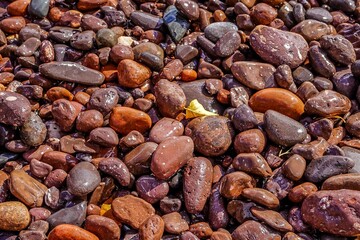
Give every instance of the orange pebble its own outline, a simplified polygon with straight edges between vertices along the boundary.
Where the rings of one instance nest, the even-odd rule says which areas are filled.
[[[117,67],[115,65],[111,64],[106,64],[108,65],[103,66],[101,70],[101,71],[104,75],[105,77],[105,81],[108,82],[114,80],[118,79],[117,78]]]
[[[230,102],[230,91],[229,91],[225,89],[222,89],[218,91],[216,98],[220,103],[225,104],[229,104]]]
[[[191,69],[184,69],[181,73],[181,77],[182,81],[187,81],[185,82],[192,81],[193,81],[197,79],[197,72]]]

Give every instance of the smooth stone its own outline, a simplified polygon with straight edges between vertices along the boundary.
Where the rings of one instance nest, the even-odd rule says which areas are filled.
[[[163,19],[159,17],[146,12],[136,11],[135,11],[131,13],[130,18],[132,22],[141,27],[146,31],[147,30],[162,30],[164,21],[163,20]]]
[[[167,27],[170,35],[175,42],[179,42],[185,35],[190,26],[190,24],[186,19],[182,17],[180,13],[175,6],[171,6],[167,7],[164,13],[163,19],[165,24]]]
[[[88,162],[81,162],[77,164],[71,170],[68,174],[67,179],[67,183],[68,191],[73,194],[77,196],[83,196],[95,190],[95,188],[99,185],[101,180],[99,172],[97,170],[94,165]]]
[[[319,93],[313,97],[309,98],[305,103],[305,111],[307,114],[316,115],[320,116],[325,117],[340,115],[346,114],[351,109],[351,103],[349,99],[345,96],[337,92],[330,90],[324,90]]]
[[[306,18],[309,19],[314,19],[328,24],[332,22],[333,20],[333,18],[329,11],[328,12],[325,8],[319,7],[312,7],[306,11]]]
[[[198,100],[200,104],[202,104],[205,109],[211,112],[217,113],[218,114],[222,114],[224,110],[224,106],[217,101],[215,97],[210,95],[207,91],[205,87],[205,84],[206,80],[195,80],[197,81],[187,82],[178,82],[180,86],[183,90],[185,94],[186,98],[186,106],[190,105],[191,100],[196,99]]]
[[[99,239],[114,240],[119,240],[121,231],[118,224],[112,219],[107,217],[95,215],[91,215],[86,218],[84,226],[84,229],[96,235]]]
[[[119,95],[115,88],[101,88],[96,90],[92,93],[90,98],[88,102],[88,108],[91,109],[95,109],[102,113],[104,115],[110,113],[113,108],[118,104],[119,100]]]
[[[156,177],[147,175],[142,175],[136,182],[136,189],[140,197],[151,204],[153,204],[159,201],[168,195],[169,189],[169,185],[166,181],[157,179]]]
[[[128,195],[114,199],[111,205],[112,212],[115,217],[122,223],[130,225],[132,228],[137,229],[150,217],[155,214],[155,210],[152,205],[148,203],[142,199],[131,195]]]
[[[142,53],[149,53],[158,57],[162,62],[164,58],[164,50],[158,45],[154,43],[150,42],[143,42],[145,43],[141,43],[132,48],[134,55],[135,60],[139,60]]]
[[[264,126],[269,138],[276,143],[285,146],[292,146],[305,140],[307,132],[304,126],[298,122],[293,119],[286,116],[278,112],[271,110],[265,111],[264,120]]]
[[[34,113],[31,113],[29,118],[28,119],[23,125],[21,128],[20,132],[20,136],[23,142],[28,145],[31,146],[38,146],[42,144],[45,140],[46,138],[47,130],[46,125],[45,125],[40,117]]]
[[[252,220],[248,220],[243,223],[234,230],[231,235],[233,240],[252,239],[265,239],[280,240],[281,236],[277,234],[272,232],[262,224],[256,221]]]
[[[149,136],[149,140],[158,144],[165,140],[167,138],[174,136],[179,136],[183,135],[184,129],[184,127],[182,123],[174,119],[163,117],[165,118],[161,118],[158,122],[156,122],[150,131]]]
[[[214,22],[216,23],[212,23],[209,25],[204,29],[205,37],[211,41],[215,43],[216,42],[229,31],[237,31],[238,29],[238,28],[235,24],[228,22]]]
[[[304,158],[297,154],[293,154],[287,161],[286,160],[282,167],[284,175],[290,179],[294,181],[297,181],[301,179],[305,171],[306,167],[306,161]]]
[[[87,51],[93,48],[95,40],[95,32],[91,30],[88,30],[78,33],[75,34],[71,37],[70,42],[71,47],[76,48],[74,49],[80,50]]]
[[[352,135],[358,137],[360,136],[360,131],[359,133],[360,127],[360,113],[356,113],[352,115],[347,119],[346,124],[345,126],[347,131]]]
[[[136,176],[145,174],[150,173],[150,169],[151,159],[153,153],[156,149],[158,145],[159,144],[157,144],[153,142],[146,142],[139,145],[127,154],[125,155],[124,162],[128,168],[130,172]]]
[[[250,34],[250,44],[256,53],[264,60],[272,64],[277,65],[286,64],[290,66],[291,68],[295,68],[302,64],[306,59],[309,48],[307,43],[305,39],[300,35],[295,33],[289,32],[284,31],[262,25],[258,25]]]
[[[254,128],[258,125],[258,120],[255,115],[253,111],[249,106],[245,104],[241,104],[240,106],[235,109],[231,117],[230,118],[232,121],[233,125],[235,129],[241,132]]]
[[[182,88],[175,82],[171,82],[165,79],[162,79],[156,83],[154,87],[154,94],[156,98],[156,102],[160,112],[162,116],[167,117],[174,118],[184,110],[186,105],[186,97]]]
[[[23,125],[27,120],[30,116],[31,110],[31,106],[29,100],[22,95],[17,93],[10,92],[0,91],[0,123],[7,124],[5,125],[19,126]]]
[[[183,14],[190,20],[194,21],[198,19],[200,14],[199,9],[199,7],[197,3],[193,1],[189,0],[178,0],[180,1],[176,1],[175,5],[178,10]]]
[[[70,224],[61,224],[53,229],[49,234],[48,236],[48,240],[75,240],[73,239],[80,240],[99,240],[99,238],[95,235],[77,226]]]
[[[134,130],[138,131],[141,133],[143,133],[150,129],[152,125],[152,122],[150,116],[142,111],[127,107],[122,107],[118,106],[120,107],[114,107],[112,112],[110,116],[110,120],[109,124],[111,128],[115,130],[117,132],[123,135],[127,135],[129,133]]]
[[[180,136],[178,137],[174,137],[168,138],[161,142],[155,151],[152,156],[151,167],[152,172],[157,178],[165,180],[169,179],[173,175],[181,168],[186,164],[188,160],[192,157],[194,149],[194,143],[190,137],[184,136]],[[182,151],[177,151],[177,149],[182,149]]]
[[[181,45],[176,47],[175,56],[176,58],[181,60],[183,64],[187,64],[192,61],[192,60],[198,56],[198,49],[189,45]]]
[[[360,174],[358,173],[347,173],[349,174],[344,174],[336,175],[325,180],[322,185],[321,189],[324,190],[333,190],[346,189],[357,190],[357,192],[360,188]]]
[[[18,56],[23,56],[27,57],[32,56],[35,52],[40,46],[41,45],[41,41],[38,39],[34,37],[30,37],[32,38],[29,38],[22,44],[17,49],[15,53]]]
[[[48,12],[49,12],[50,0],[31,0],[31,1],[28,7],[28,11],[30,14],[39,18],[43,18],[47,16]]]
[[[265,89],[266,83],[270,81],[274,81],[274,73],[276,69],[270,64],[255,62],[240,61],[232,64],[231,71],[236,79],[241,83],[248,87],[252,89],[258,90]]]
[[[342,94],[351,99],[352,99],[357,96],[356,95],[356,90],[358,89],[359,83],[356,78],[351,72],[348,68],[345,70],[339,71],[334,74],[332,78],[332,81],[335,87],[336,91]]]
[[[293,93],[287,90],[279,88],[268,88],[261,90],[252,95],[249,101],[249,105],[253,111],[265,113],[268,110],[273,110],[283,114],[294,119],[299,119],[304,111],[304,104],[300,98]]]
[[[360,220],[358,215],[356,213],[359,209],[360,194],[359,191],[349,190],[329,190],[325,191],[319,191],[308,196],[302,204],[301,211],[303,220],[312,227],[323,232],[334,234],[340,236],[344,236],[349,237],[358,235],[360,231],[357,225]]]
[[[297,33],[304,37],[308,42],[315,40],[319,40],[321,37],[330,33],[330,30],[329,26],[325,23],[317,21],[317,20],[308,19],[299,23],[291,29],[291,32]]]
[[[251,210],[252,214],[257,218],[265,223],[274,229],[278,231],[285,232],[289,232],[293,231],[293,228],[288,221],[286,221],[282,215],[278,212],[271,210],[262,209],[257,207],[252,207]]]
[[[280,203],[278,198],[275,195],[268,191],[264,189],[260,188],[247,188],[242,191],[242,196],[251,200],[259,204],[271,209],[275,209],[279,207]]]
[[[38,207],[42,206],[45,193],[47,191],[47,187],[32,177],[27,174],[24,170],[13,170],[10,175],[10,190],[13,195],[22,202],[26,205],[30,207]]]
[[[100,47],[112,47],[117,44],[117,37],[115,33],[111,29],[103,28],[104,29],[99,29],[97,33],[96,34],[96,42],[99,48]]]
[[[184,199],[185,205],[187,212],[193,214],[201,212],[204,208],[207,200],[210,195],[213,175],[213,168],[211,162],[207,158],[199,157],[195,157],[197,158],[192,158],[187,162],[187,166],[185,167],[184,176],[183,186],[184,192]]]
[[[69,224],[77,226],[81,226],[85,220],[86,214],[87,203],[88,202],[84,201],[80,203],[73,206],[72,207],[64,208],[56,212],[49,216],[46,220],[50,225],[50,228],[54,228],[62,224]]]
[[[351,0],[329,0],[328,5],[332,8],[338,10],[340,10],[346,12],[353,12],[355,10],[356,6],[355,1]]]
[[[331,155],[327,155],[313,160],[308,164],[304,175],[307,180],[316,183],[321,182],[330,177],[340,174],[348,173],[355,165],[355,161],[347,157],[341,156]]]
[[[147,67],[130,59],[123,59],[119,64],[117,69],[118,71],[118,79],[120,86],[126,87],[129,88],[134,88],[139,87],[143,84],[145,80],[149,79],[151,76],[151,70]]]
[[[81,26],[83,30],[94,30],[92,31],[97,32],[101,29],[103,29],[108,27],[106,22],[103,20],[95,16],[88,14],[84,14],[84,15],[81,20]]]
[[[116,146],[119,142],[119,138],[117,134],[112,128],[106,127],[100,127],[91,131],[89,135],[89,139],[90,141],[95,143],[104,147],[112,146]]]
[[[239,48],[241,43],[241,39],[237,31],[230,31],[226,33],[216,42],[214,49],[214,50],[219,57],[227,57],[231,55]]]
[[[219,156],[223,154],[227,151],[231,144],[233,135],[234,135],[229,119],[222,116],[207,116],[193,119],[185,128],[185,135],[190,136],[194,142],[195,146],[195,150],[201,153],[205,156],[210,157]]]
[[[49,63],[45,63],[39,66],[39,70],[41,74],[47,77],[60,81],[75,83],[91,86],[94,85],[99,85],[103,83],[105,79],[104,75],[97,71],[83,66],[77,63],[71,62],[53,62]]]
[[[0,203],[0,213],[1,217],[0,226],[0,230],[9,231],[20,231],[26,228],[29,224],[31,220],[29,212],[27,208],[23,203],[14,201],[8,201],[6,202]]]

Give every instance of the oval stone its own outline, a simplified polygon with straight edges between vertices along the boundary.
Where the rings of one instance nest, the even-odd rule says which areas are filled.
[[[151,170],[156,177],[160,179],[164,179],[165,180],[169,178],[174,174],[182,167],[186,164],[188,160],[192,157],[194,149],[194,143],[190,137],[184,136],[174,137],[168,138],[161,143],[159,145],[153,154],[152,159],[151,166]],[[178,150],[181,149],[181,151]]]
[[[19,126],[23,125],[25,122],[30,116],[31,110],[31,106],[29,100],[22,95],[16,93],[5,91],[0,91],[0,123],[7,124],[5,125]]]
[[[265,130],[271,140],[276,143],[285,146],[291,146],[301,142],[307,137],[307,132],[304,126],[300,123],[278,112],[271,110],[265,111],[264,120],[264,124]]]
[[[87,231],[91,232],[101,239],[112,240],[118,240],[120,237],[120,229],[118,225],[114,220],[107,217],[95,215],[91,215],[86,218],[86,219],[84,227]]]
[[[127,135],[129,133],[134,130],[138,131],[141,133],[143,133],[150,129],[152,122],[150,116],[142,111],[127,107],[114,107],[112,112],[110,116],[110,120],[109,124],[111,128],[112,128],[119,133],[123,135]]]
[[[74,168],[70,171],[67,177],[67,184],[69,192],[77,196],[82,196],[86,195],[91,192],[99,185],[101,180],[99,172],[97,170],[94,165],[88,162],[81,162],[77,164],[76,164]]]
[[[360,192],[352,190],[329,190],[327,191],[319,191],[312,194],[304,200],[301,209],[302,217],[304,221],[314,228],[320,230],[320,231],[342,236],[355,236],[360,234],[360,228],[358,227],[360,220],[360,216],[356,213],[360,211]]]
[[[307,43],[305,39],[300,35],[295,33],[284,31],[263,25],[259,25],[252,31],[249,37],[251,46],[258,55],[264,60],[275,65],[288,64],[291,68],[295,68],[302,64],[306,59],[309,48]]]
[[[165,117],[177,118],[175,117],[184,110],[186,103],[186,97],[183,90],[177,83],[169,81],[165,79],[161,79],[154,87],[154,94],[156,98],[156,103],[158,107],[161,114]]]
[[[348,189],[360,191],[360,174],[358,173],[350,173],[348,174],[342,174],[331,177],[325,180],[323,184],[321,189],[324,190],[331,190]]]
[[[294,119],[299,119],[304,111],[304,104],[301,99],[291,92],[285,89],[277,88],[268,88],[261,90],[252,95],[249,101],[249,105],[253,111],[265,113],[268,110],[273,110],[283,114]]]
[[[139,87],[143,84],[145,80],[149,79],[151,75],[151,72],[149,68],[145,66],[130,59],[123,59],[119,64],[117,69],[118,71],[118,80],[120,85],[124,87],[133,88]]]
[[[311,41],[320,39],[322,36],[330,33],[330,29],[327,24],[318,21],[316,20],[309,19],[302,21],[292,28],[291,31],[299,34],[303,36],[306,40],[310,42]]]
[[[230,22],[214,22],[216,23],[212,23],[205,28],[204,31],[206,38],[214,42],[218,41],[220,38],[228,32],[233,31],[237,31],[238,29],[238,27],[234,24]]]
[[[95,235],[81,228],[74,225],[66,224],[61,224],[53,229],[49,234],[48,236],[48,240],[75,240],[73,239],[80,240],[99,240],[99,238]]]
[[[0,225],[0,230],[9,231],[19,231],[25,229],[29,224],[31,219],[30,216],[29,212],[27,208],[23,203],[14,201],[7,201],[9,202],[0,203],[0,214],[1,218]]]
[[[185,169],[183,186],[184,198],[185,206],[188,212],[193,214],[198,213],[202,211],[209,196],[211,192],[212,179],[213,175],[213,168],[211,163],[208,159],[201,157],[196,157],[189,160]]]
[[[197,151],[208,157],[219,156],[225,153],[231,145],[233,133],[233,130],[230,124],[230,119],[220,116],[208,116],[204,117],[196,118],[190,122],[187,126],[185,130],[185,134],[191,137],[194,142],[196,151]]]
[[[69,62],[63,61],[65,62],[53,62],[41,64],[39,68],[40,73],[46,77],[60,81],[75,83],[92,86],[95,85],[100,85],[105,81],[105,76],[100,72],[86,67],[77,63],[73,62]]]
[[[157,122],[155,124],[152,128],[149,134],[149,140],[158,143],[160,143],[166,139],[166,138],[174,136],[180,136],[182,135],[184,131],[184,127],[182,123],[174,119],[164,117]]]

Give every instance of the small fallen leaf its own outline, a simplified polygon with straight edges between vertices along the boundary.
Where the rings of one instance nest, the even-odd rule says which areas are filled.
[[[101,216],[105,214],[105,213],[111,209],[111,204],[103,204],[101,205],[100,214]]]
[[[186,110],[186,119],[194,118],[198,117],[207,116],[217,116],[218,114],[205,110],[205,108],[199,103],[197,99],[193,99],[195,100],[192,100],[187,108],[185,108]]]

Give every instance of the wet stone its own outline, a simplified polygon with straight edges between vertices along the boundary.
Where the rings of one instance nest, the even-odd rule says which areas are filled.
[[[309,48],[307,43],[301,35],[287,32],[273,28],[265,26],[258,26],[251,32],[250,37],[250,43],[255,52],[264,60],[275,65],[287,64],[292,68],[298,67],[305,60]]]
[[[359,195],[358,191],[343,189],[345,190],[339,190],[319,191],[311,195],[305,199],[301,207],[302,219],[313,227],[321,231],[342,236],[354,236],[358,234],[359,230],[356,226],[356,224],[359,220],[357,215],[351,210],[358,209],[358,201]],[[330,209],[334,209],[331,212]],[[333,216],[339,216],[336,218]]]
[[[164,18],[164,22],[167,27],[169,31],[170,35],[175,42],[179,42],[184,36],[186,32],[190,26],[189,22],[180,15],[180,13],[175,6],[170,6],[165,10],[163,20]]]
[[[218,23],[213,23],[207,26],[204,30],[204,31],[206,38],[210,40],[215,43],[216,42],[229,31],[237,31],[238,29],[236,25],[232,23],[228,22],[216,22]]]
[[[287,146],[291,146],[295,144],[303,141],[306,137],[307,132],[305,128],[298,122],[282,114],[272,110],[268,110],[264,116],[264,121],[265,129],[270,139],[276,143],[282,145]]]
[[[240,61],[232,64],[231,71],[236,79],[247,87],[258,90],[264,89],[268,81],[274,81],[273,73],[275,72],[275,68],[272,65],[263,63],[251,62],[244,61]]]
[[[79,64],[72,62],[53,62],[49,63],[45,63],[40,65],[39,69],[41,73],[45,76],[56,80],[70,82],[78,83],[86,85],[98,85],[102,84],[105,78],[103,74],[95,70],[90,69]]]
[[[78,226],[81,226],[82,224],[85,220],[86,214],[86,210],[87,202],[84,201],[71,207],[65,208],[62,209],[56,212],[51,215],[46,219],[49,224],[50,224],[50,228],[53,228],[59,225],[64,224],[70,224]]]
[[[69,173],[67,177],[67,184],[69,192],[75,195],[79,196],[83,196],[91,192],[97,187],[100,182],[100,176],[93,164],[85,162],[81,162],[76,165]]]
[[[50,0],[31,0],[28,9],[28,11],[30,14],[39,18],[43,18],[46,17],[49,11]]]
[[[19,126],[23,125],[27,120],[30,116],[31,108],[29,100],[27,99],[23,96],[19,94],[10,92],[0,91],[0,123],[7,124],[5,125]]]

